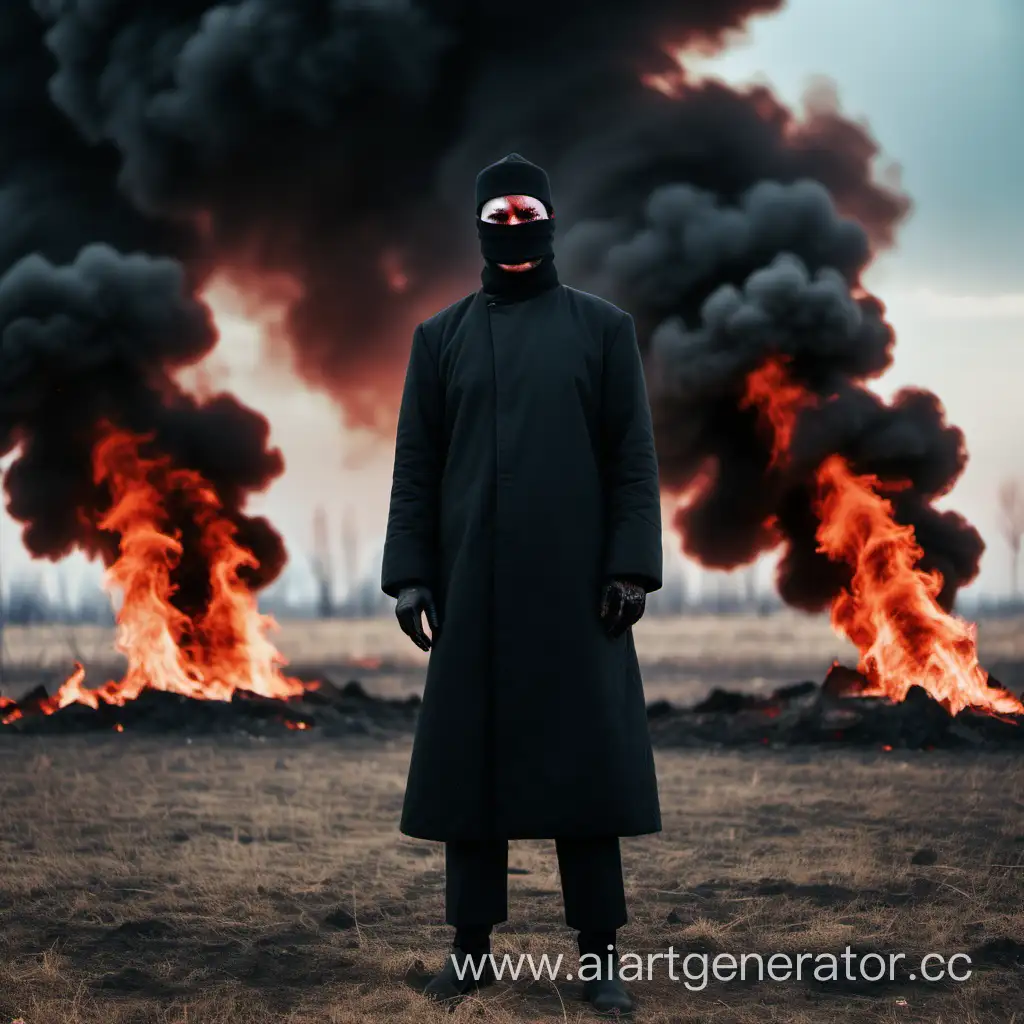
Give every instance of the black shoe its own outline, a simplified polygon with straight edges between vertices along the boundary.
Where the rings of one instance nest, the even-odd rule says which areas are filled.
[[[583,998],[592,1005],[595,1011],[603,1015],[625,1016],[633,1012],[634,1006],[632,997],[618,977],[613,977],[583,981]]]
[[[425,988],[423,993],[428,999],[443,1002],[459,999],[479,989],[495,983],[495,978],[488,950],[471,956],[455,946],[451,951],[442,970],[432,978]],[[483,961],[481,970],[481,957]]]

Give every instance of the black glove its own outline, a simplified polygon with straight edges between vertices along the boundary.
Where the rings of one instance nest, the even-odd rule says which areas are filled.
[[[626,580],[616,579],[604,585],[601,599],[600,616],[608,635],[613,638],[621,636],[643,616],[646,603],[646,591],[641,585]]]
[[[434,600],[429,589],[421,585],[413,585],[401,589],[398,594],[396,606],[396,615],[403,632],[411,638],[416,645],[425,651],[429,651],[438,634],[439,626]],[[429,638],[424,631],[422,617],[425,612],[431,633]]]

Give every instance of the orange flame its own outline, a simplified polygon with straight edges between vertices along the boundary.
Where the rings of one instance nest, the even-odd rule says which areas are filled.
[[[976,626],[944,610],[937,601],[943,582],[941,575],[918,568],[923,553],[911,527],[896,523],[892,503],[881,493],[883,485],[874,475],[856,475],[841,456],[831,456],[817,470],[818,549],[833,560],[847,563],[853,572],[850,586],[839,594],[831,607],[832,626],[856,645],[860,656],[858,669],[870,684],[861,694],[903,701],[911,687],[918,684],[953,715],[968,707],[999,714],[1024,714],[1024,705],[1009,692],[989,685],[988,674],[978,663]],[[773,438],[772,465],[780,466],[786,458],[799,411],[817,400],[792,380],[782,359],[773,359],[749,375],[743,405],[757,408]]]
[[[127,658],[128,668],[122,679],[91,690],[84,686],[85,670],[80,663],[55,695],[42,702],[40,710],[47,715],[75,701],[96,708],[101,703],[123,705],[148,687],[196,698],[229,701],[236,689],[283,700],[303,693],[304,683],[281,674],[286,661],[266,635],[277,624],[258,610],[256,598],[239,575],[244,567],[256,568],[255,557],[235,540],[235,525],[225,516],[215,490],[197,472],[175,468],[167,457],[146,458],[139,452],[143,438],[110,428],[94,450],[94,475],[97,483],[107,483],[113,502],[98,526],[119,536],[119,556],[106,573],[106,584],[123,596],[117,619],[116,647]],[[182,542],[168,524],[167,501],[171,496],[186,503],[199,530],[198,546],[209,572],[209,598],[202,613],[191,619],[172,604],[175,588],[171,577],[183,551]]]
[[[0,725],[7,725],[23,717],[23,712],[16,706],[17,702],[12,699],[0,695],[0,712],[8,708],[14,708],[4,715],[0,716]]]
[[[780,466],[788,455],[797,417],[801,409],[812,403],[812,399],[806,390],[790,379],[784,360],[780,358],[768,362],[748,376],[746,392],[741,402],[741,408],[756,408],[769,423],[772,433],[771,467]]]

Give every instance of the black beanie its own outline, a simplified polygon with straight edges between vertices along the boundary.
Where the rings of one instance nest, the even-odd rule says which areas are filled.
[[[493,198],[509,195],[520,195],[531,196],[543,202],[549,214],[553,213],[548,176],[543,169],[527,160],[517,153],[512,153],[481,170],[476,179],[476,208],[478,216],[484,203]]]

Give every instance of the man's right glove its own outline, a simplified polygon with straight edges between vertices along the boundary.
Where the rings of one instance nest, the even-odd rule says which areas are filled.
[[[400,590],[397,597],[396,615],[403,632],[411,638],[416,645],[424,651],[430,651],[433,642],[438,636],[439,624],[435,605],[430,589],[421,585],[413,585]],[[424,631],[422,619],[425,613],[432,634],[428,637]]]
[[[600,615],[608,636],[616,639],[638,622],[644,613],[646,604],[646,590],[635,582],[619,579],[615,579],[607,582],[603,589],[600,610]]]

